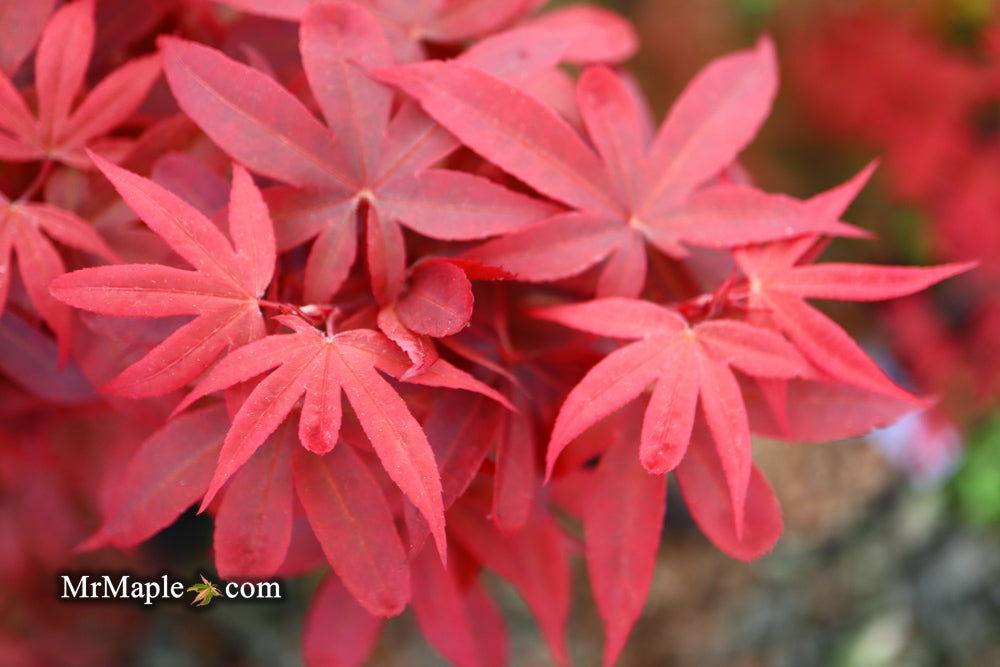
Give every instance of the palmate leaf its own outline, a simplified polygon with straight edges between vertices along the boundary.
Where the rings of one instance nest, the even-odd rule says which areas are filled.
[[[236,414],[220,455],[218,465],[202,504],[203,511],[226,481],[243,465],[286,418],[300,398],[304,399],[298,433],[303,447],[320,455],[331,451],[337,443],[342,418],[341,391],[345,393],[386,472],[427,520],[441,553],[445,554],[443,505],[440,477],[432,450],[423,431],[400,396],[375,369],[400,377],[410,365],[403,352],[381,333],[361,328],[327,336],[295,316],[280,316],[276,319],[296,333],[268,336],[232,352],[216,365],[177,408],[179,412],[200,398],[275,369],[255,387]],[[472,390],[506,403],[499,394],[439,358],[427,371],[409,381],[426,385]]]
[[[739,386],[731,367],[755,377],[788,379],[804,374],[808,367],[795,348],[776,332],[733,320],[710,320],[691,326],[672,310],[643,301],[611,298],[579,304],[536,309],[533,314],[589,333],[638,340],[615,351],[596,364],[568,395],[557,417],[547,452],[547,467],[549,476],[561,451],[578,435],[643,392],[650,383],[657,382],[644,417],[639,453],[642,464],[650,473],[661,474],[677,467],[687,452],[699,402],[715,444],[725,474],[736,534],[740,536],[752,466],[749,423]]]
[[[55,335],[58,343],[60,363],[68,357],[71,331],[71,311],[50,294],[49,286],[52,281],[65,273],[65,263],[49,237],[65,245],[79,249],[109,261],[115,260],[117,256],[90,224],[71,212],[43,203],[11,202],[0,193],[0,315],[5,311],[12,272],[12,255],[17,257],[19,272],[29,298],[39,314]]]
[[[577,100],[593,149],[564,119],[538,99],[500,79],[461,62],[432,61],[380,69],[375,74],[418,100],[427,113],[479,154],[541,192],[575,209],[473,249],[467,256],[506,269],[525,280],[543,282],[572,276],[610,257],[600,279],[598,296],[638,296],[645,282],[645,245],[650,244],[670,255],[684,256],[684,245],[729,247],[814,233],[853,236],[864,234],[791,198],[765,193],[746,186],[720,185],[699,189],[732,163],[758,130],[769,110],[777,85],[773,47],[765,38],[755,48],[718,59],[702,70],[677,102],[654,139],[649,114],[628,81],[606,68],[588,68],[577,85]]]
[[[275,254],[273,229],[265,204],[247,172],[237,165],[234,170],[229,212],[230,243],[214,223],[190,205],[157,184],[94,156],[94,160],[133,210],[182,258],[195,268],[191,271],[161,265],[143,264],[103,266],[75,271],[52,282],[50,290],[55,298],[74,307],[109,315],[140,317],[197,316],[106,385],[103,390],[132,398],[162,395],[186,385],[204,371],[224,349],[248,343],[265,334],[259,301],[274,272]]]
[[[752,316],[783,331],[809,361],[835,380],[916,404],[918,400],[893,382],[844,330],[805,301],[810,298],[861,301],[885,300],[915,293],[941,281],[969,270],[976,263],[958,263],[929,267],[907,267],[833,263],[817,264],[800,264],[816,244],[815,239],[805,238],[800,240],[740,249],[735,252],[736,261],[746,277],[747,286],[734,292],[734,297],[745,297]]]
[[[88,145],[101,152],[101,137],[128,119],[140,105],[160,72],[159,57],[154,55],[133,59],[107,76],[74,107],[81,91],[94,45],[94,0],[76,0],[65,5],[53,14],[41,35],[35,59],[35,74],[38,115],[34,117],[11,81],[0,67],[0,130],[5,130],[10,136],[0,132],[0,158],[12,161],[30,161],[54,159],[81,169],[92,169],[92,164],[83,151]],[[26,16],[5,17],[4,23],[18,24],[18,18],[30,21],[38,18]],[[48,2],[21,2],[22,6],[35,6],[44,13]]]
[[[304,12],[300,33],[300,53],[310,86],[326,121],[325,127],[291,94],[266,75],[205,46],[170,38],[161,39],[166,77],[180,106],[223,150],[253,170],[288,184],[265,193],[276,224],[279,249],[287,250],[315,238],[305,269],[305,301],[325,304],[341,286],[355,260],[358,213],[366,207],[366,253],[374,292],[381,304],[393,303],[402,288],[406,263],[400,224],[427,236],[448,240],[478,239],[519,229],[550,216],[558,208],[470,173],[429,168],[460,145],[413,104],[405,104],[390,118],[393,90],[366,75],[365,68],[390,66],[394,58],[381,26],[370,12],[353,3],[331,2],[312,5]],[[554,66],[562,52],[558,49],[534,47],[519,40],[502,44],[490,57],[470,56],[477,65],[511,78],[526,77]]]

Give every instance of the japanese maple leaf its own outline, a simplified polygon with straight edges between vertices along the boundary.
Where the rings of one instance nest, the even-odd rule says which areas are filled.
[[[977,263],[956,263],[930,267],[885,266],[847,263],[811,264],[809,255],[816,245],[816,238],[807,238],[735,250],[735,258],[746,279],[746,284],[732,292],[732,298],[744,300],[752,318],[767,322],[784,333],[811,363],[838,381],[903,399],[913,399],[912,395],[896,385],[842,328],[808,303],[805,299],[824,299],[858,301],[885,300],[919,292],[934,284],[973,268]]]
[[[216,597],[221,596],[221,592],[216,585],[207,579],[204,575],[200,575],[202,582],[193,585],[187,588],[187,591],[196,593],[196,597],[190,604],[200,606],[207,606]]]
[[[356,257],[358,212],[365,212],[367,257],[374,292],[381,303],[391,303],[399,293],[406,267],[401,224],[430,237],[449,240],[476,239],[516,230],[552,214],[553,206],[509,190],[482,177],[463,172],[428,168],[459,144],[411,103],[391,116],[393,90],[367,76],[361,68],[391,65],[391,48],[377,20],[363,8],[344,2],[314,4],[304,14],[300,34],[300,47],[305,73],[328,126],[324,128],[296,98],[265,74],[229,59],[220,52],[197,44],[165,38],[161,41],[167,78],[181,107],[220,147],[253,170],[294,186],[270,191],[267,195],[281,251],[315,239],[305,267],[305,302],[326,304],[344,281]],[[493,54],[485,54],[493,66],[501,68],[511,65]]]
[[[0,70],[0,159],[15,161],[56,160],[81,169],[92,169],[92,164],[83,151],[88,145],[100,152],[112,149],[116,141],[95,141],[129,118],[140,105],[160,72],[159,56],[155,55],[134,59],[110,74],[77,104],[94,44],[94,0],[78,0],[65,5],[51,17],[41,36],[35,60],[35,74],[37,101],[37,116],[33,114],[8,77]]]
[[[57,337],[61,360],[65,360],[69,352],[71,321],[71,311],[51,296],[48,287],[53,279],[65,273],[65,265],[58,251],[49,240],[49,236],[64,244],[90,253],[109,261],[115,261],[116,255],[89,223],[70,212],[49,204],[16,201],[11,202],[0,193],[0,315],[5,310],[12,272],[12,255],[16,254],[19,271],[29,298],[39,314]]]
[[[485,36],[507,26],[524,17],[545,0],[347,0],[354,4],[369,9],[380,21],[400,61],[408,62],[425,59],[423,42],[442,43],[458,43]],[[573,5],[543,15],[527,24],[543,26],[551,31],[566,29],[581,31],[580,45],[574,49],[571,59],[575,62],[617,62],[631,57],[637,48],[638,40],[632,27],[618,15],[602,8],[583,5]],[[251,13],[291,20],[303,20],[310,7],[323,0],[216,0],[222,3]]]
[[[772,44],[765,38],[754,49],[723,57],[708,65],[681,96],[654,139],[647,109],[626,80],[603,66],[586,70],[578,83],[577,98],[591,144],[556,113],[535,98],[483,72],[455,62],[427,62],[378,70],[378,77],[396,85],[420,101],[425,110],[472,149],[541,192],[574,209],[470,251],[468,257],[505,268],[526,281],[549,281],[575,275],[611,256],[601,274],[597,290],[599,296],[636,296],[646,280],[646,242],[673,256],[684,256],[683,244],[724,247],[813,233],[857,235],[856,229],[810,213],[799,201],[736,184],[697,189],[729,166],[755,134],[767,114],[777,85]]]
[[[751,444],[747,413],[732,367],[757,378],[791,378],[804,373],[808,367],[794,347],[774,331],[733,320],[724,319],[705,321],[692,326],[676,312],[649,302],[631,299],[611,298],[576,304],[535,309],[533,315],[588,332],[611,337],[637,340],[613,352],[596,364],[568,395],[555,422],[547,454],[547,467],[549,476],[561,451],[583,431],[641,394],[650,383],[656,383],[644,417],[639,452],[640,461],[649,473],[660,474],[676,468],[686,453],[699,403],[714,439],[727,482],[738,534],[742,528],[743,509],[751,473]]]
[[[376,369],[400,377],[409,365],[404,353],[381,333],[363,328],[326,335],[296,316],[280,316],[275,318],[296,333],[268,336],[230,353],[204,378],[176,409],[181,411],[199,398],[276,369],[255,387],[237,413],[224,442],[217,468],[202,503],[203,511],[232,474],[242,466],[291,411],[304,394],[299,430],[300,443],[308,450],[323,455],[336,445],[341,425],[341,390],[345,393],[386,472],[427,519],[442,556],[445,552],[443,505],[439,473],[426,435],[402,399]],[[440,359],[411,383],[473,390],[506,404],[502,396]]]
[[[229,226],[232,242],[201,212],[157,184],[94,156],[95,163],[113,184],[132,210],[182,258],[195,268],[190,270],[155,264],[132,264],[94,267],[67,274],[52,282],[51,294],[64,303],[93,312],[124,317],[164,317],[193,314],[197,317],[177,330],[140,360],[123,371],[103,388],[108,392],[133,398],[161,395],[182,387],[202,373],[225,348],[241,346],[264,335],[264,326],[258,299],[262,296],[274,272],[275,250],[272,224],[260,193],[245,170],[235,164],[229,210]]]

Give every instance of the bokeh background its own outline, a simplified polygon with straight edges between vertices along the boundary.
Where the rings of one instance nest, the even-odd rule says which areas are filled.
[[[762,188],[806,197],[841,183],[874,158],[881,161],[875,178],[844,218],[879,235],[876,241],[837,241],[825,257],[878,263],[917,264],[979,259],[981,269],[921,295],[886,304],[830,306],[829,311],[903,384],[940,398],[935,408],[865,439],[810,446],[757,441],[754,455],[775,488],[785,510],[786,534],[772,554],[750,565],[733,562],[714,549],[687,518],[679,498],[671,495],[668,523],[650,598],[621,661],[621,665],[837,665],[1000,665],[1000,7],[989,0],[623,0],[602,3],[634,19],[643,47],[631,64],[660,118],[686,82],[712,57],[752,44],[763,31],[774,36],[781,62],[782,85],[778,103],[760,138],[743,158]],[[71,554],[65,536],[93,525],[94,519],[76,499],[98,466],[87,451],[54,447],[57,466],[36,451],[14,451],[0,463],[4,493],[0,532],[32,535],[32,563],[21,562],[11,539],[0,540],[0,579],[28,582],[1,595],[0,664],[18,664],[25,635],[38,647],[38,664],[297,665],[302,616],[315,580],[291,581],[281,604],[225,603],[227,608],[196,613],[173,603],[148,610],[119,605],[67,606],[50,597],[53,568],[132,567],[210,572],[211,521],[191,514],[133,553]],[[441,665],[406,614],[390,623],[372,665]],[[599,662],[601,631],[579,560],[570,650],[579,665]],[[526,610],[513,593],[501,591],[512,632],[515,665],[547,665],[551,662]],[[76,517],[66,525],[33,526],[23,507],[38,508],[37,516]],[[25,469],[49,476],[26,479]],[[76,437],[94,424],[79,423]]]

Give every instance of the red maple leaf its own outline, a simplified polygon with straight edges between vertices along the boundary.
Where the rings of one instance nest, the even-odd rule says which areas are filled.
[[[269,336],[232,352],[217,364],[178,407],[178,412],[200,398],[276,369],[255,387],[236,414],[220,455],[218,466],[201,505],[203,511],[232,474],[242,466],[284,420],[301,397],[305,396],[299,426],[299,439],[304,448],[319,454],[331,451],[337,442],[342,419],[341,390],[346,394],[386,472],[428,520],[442,556],[445,552],[444,515],[440,478],[432,450],[424,432],[396,391],[377,373],[376,368],[399,378],[410,364],[400,349],[379,332],[361,329],[325,334],[296,316],[280,316],[276,319],[296,333]],[[506,405],[506,400],[491,389],[440,359],[410,382],[431,386],[466,389],[483,393]]]
[[[523,279],[542,282],[574,275],[610,256],[598,284],[598,296],[637,296],[645,285],[647,241],[669,255],[684,256],[683,244],[725,247],[814,233],[859,235],[858,230],[810,211],[796,200],[740,185],[719,185],[698,190],[731,164],[757,131],[766,116],[776,88],[776,67],[771,43],[764,39],[755,49],[720,58],[706,67],[678,100],[654,139],[649,113],[628,81],[607,68],[586,69],[577,87],[577,99],[593,148],[563,119],[538,99],[484,72],[456,62],[428,62],[378,69],[378,77],[396,85],[418,100],[427,112],[475,151],[539,191],[573,208],[520,232],[489,242],[467,254],[470,258],[503,267]]]
[[[287,250],[315,238],[305,269],[305,301],[326,304],[343,282],[355,260],[358,214],[365,218],[367,256],[373,289],[380,302],[391,303],[398,295],[404,278],[406,256],[400,224],[431,237],[450,240],[475,239],[512,231],[549,216],[554,207],[470,173],[428,168],[459,145],[413,104],[404,105],[392,116],[393,90],[370,78],[362,68],[386,66],[393,62],[390,46],[377,20],[365,10],[348,2],[311,5],[302,19],[300,47],[304,69],[326,123],[326,128],[295,98],[267,75],[234,61],[208,47],[173,39],[162,39],[166,76],[180,105],[218,145],[249,168],[292,185],[267,192],[280,250]],[[508,75],[527,76],[538,67],[549,67],[552,55],[543,49],[540,57],[519,62],[525,69]],[[488,52],[474,63],[507,69],[513,61]]]
[[[49,204],[18,201],[11,202],[0,193],[0,315],[5,311],[12,272],[12,253],[17,256],[18,268],[29,298],[41,317],[55,334],[59,344],[60,361],[65,361],[69,352],[71,321],[71,311],[50,295],[48,287],[53,279],[65,273],[65,262],[48,237],[112,262],[117,256],[89,223],[70,212]]]
[[[185,386],[203,372],[225,348],[241,346],[265,334],[259,301],[272,277],[275,261],[273,227],[261,195],[247,172],[235,165],[229,212],[230,242],[216,225],[195,208],[153,182],[93,156],[96,163],[135,212],[182,258],[195,267],[193,271],[155,264],[133,264],[95,267],[72,272],[54,280],[49,290],[55,298],[77,308],[120,317],[164,317],[182,315],[197,316],[103,387],[106,391],[133,398],[161,395]]]
[[[637,340],[610,354],[592,368],[567,397],[556,420],[546,456],[549,476],[561,451],[578,435],[643,392],[650,383],[656,383],[643,423],[639,457],[649,473],[660,474],[675,469],[685,455],[690,440],[698,403],[708,424],[723,466],[736,521],[736,533],[740,534],[751,470],[751,446],[748,419],[738,384],[731,367],[755,377],[791,378],[806,372],[807,367],[797,351],[783,337],[773,331],[734,320],[722,319],[702,322],[691,326],[673,310],[644,301],[612,298],[577,304],[536,309],[533,315],[598,335]]]
[[[114,140],[102,142],[96,140],[130,118],[142,102],[160,72],[159,57],[155,55],[136,58],[110,74],[76,105],[94,46],[94,0],[78,0],[65,5],[52,16],[41,36],[35,60],[35,74],[37,101],[37,116],[33,114],[8,77],[0,70],[0,158],[11,161],[56,160],[81,169],[92,169],[91,162],[84,152],[88,146],[99,152],[121,153],[119,143]],[[26,5],[46,3],[20,3]]]
[[[745,303],[751,314],[751,320],[767,324],[783,332],[812,364],[837,381],[902,399],[913,399],[912,395],[897,386],[841,327],[807,303],[805,299],[825,299],[859,301],[885,300],[915,293],[941,281],[975,267],[976,262],[947,264],[933,267],[916,267],[834,263],[810,264],[808,260],[817,243],[815,238],[806,238],[754,248],[737,249],[734,254],[747,282],[731,291],[731,298]]]

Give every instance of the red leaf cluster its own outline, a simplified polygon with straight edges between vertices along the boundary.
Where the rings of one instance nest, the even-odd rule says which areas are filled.
[[[607,636],[604,662],[614,663],[646,599],[666,506],[666,473],[673,471],[689,511],[709,540],[735,559],[755,559],[771,550],[782,530],[779,502],[752,460],[752,433],[808,442],[842,438],[891,422],[926,402],[894,384],[840,327],[808,302],[813,299],[878,300],[911,294],[971,267],[967,262],[924,268],[814,262],[830,238],[869,235],[839,219],[871,171],[806,201],[756,188],[736,161],[769,114],[778,84],[772,41],[712,61],[692,81],[657,128],[636,82],[619,66],[637,47],[631,26],[610,12],[580,5],[547,12],[535,0],[304,1],[228,0],[231,8],[292,22],[297,29],[298,62],[277,58],[266,41],[245,43],[247,14],[179,0],[167,3],[117,51],[133,57],[116,69],[102,52],[91,74],[113,69],[83,97],[95,32],[94,0],[72,0],[50,15],[53,2],[6,2],[39,37],[31,75],[18,69],[32,48],[22,33],[0,45],[0,157],[0,187],[14,193],[0,199],[0,370],[23,392],[24,410],[84,403],[134,425],[104,479],[100,525],[82,547],[128,547],[148,539],[195,503],[215,517],[214,557],[220,575],[230,579],[290,576],[329,567],[307,618],[303,652],[311,664],[358,664],[368,657],[384,619],[411,607],[428,641],[456,665],[504,664],[507,654],[504,621],[481,578],[486,569],[510,583],[531,609],[557,663],[568,663],[564,634],[570,610],[571,521],[582,523],[587,567]],[[12,249],[21,280],[11,280]],[[576,81],[565,64],[584,68]]]

